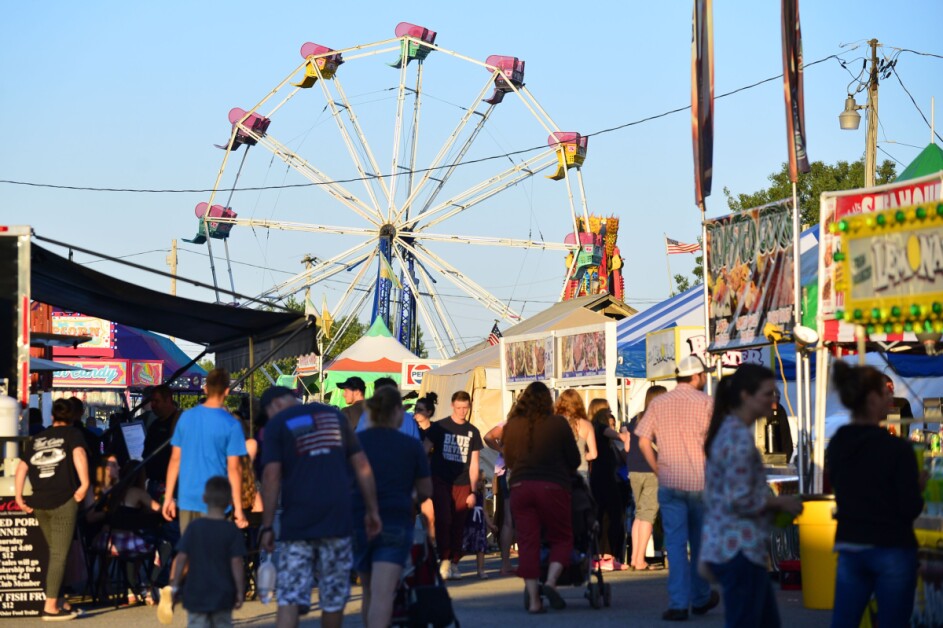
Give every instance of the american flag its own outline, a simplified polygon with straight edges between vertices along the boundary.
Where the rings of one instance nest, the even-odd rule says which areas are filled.
[[[676,240],[672,239],[666,237],[666,244],[667,254],[697,253],[701,251],[701,245],[697,243],[691,244],[682,243]]]
[[[497,321],[495,323],[487,339],[490,345],[495,345],[499,344],[502,335],[498,327]]]

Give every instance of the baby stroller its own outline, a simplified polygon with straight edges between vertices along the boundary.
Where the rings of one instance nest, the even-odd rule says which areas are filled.
[[[604,582],[603,572],[598,564],[593,569],[593,557],[598,554],[598,544],[599,524],[596,517],[596,505],[588,486],[580,476],[574,475],[572,479],[572,501],[571,510],[574,547],[569,566],[564,569],[557,582],[558,586],[579,586],[586,585],[584,596],[588,599],[592,608],[599,609],[604,606],[609,607],[611,603],[611,585]],[[549,547],[543,546],[541,553],[541,573],[540,582],[545,584],[549,562]],[[525,596],[525,606],[530,604]]]
[[[460,628],[459,622],[455,616],[446,586],[440,575],[438,561],[435,550],[424,527],[417,525],[410,556],[395,594],[391,622],[392,626],[404,628],[443,628],[453,625]]]

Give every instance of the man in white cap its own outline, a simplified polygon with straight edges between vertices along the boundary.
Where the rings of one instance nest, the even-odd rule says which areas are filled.
[[[702,498],[705,480],[705,456],[703,448],[713,409],[713,400],[703,392],[708,377],[703,362],[693,354],[681,360],[676,370],[677,384],[675,389],[658,397],[651,402],[635,431],[639,439],[639,449],[658,477],[659,485],[658,493],[669,565],[668,589],[669,605],[662,618],[669,621],[683,621],[688,619],[689,611],[696,615],[704,614],[719,604],[719,595],[697,572],[704,508]],[[656,459],[653,443],[657,443],[658,454]]]

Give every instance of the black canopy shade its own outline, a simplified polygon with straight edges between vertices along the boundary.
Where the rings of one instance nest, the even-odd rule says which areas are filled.
[[[172,336],[206,346],[208,351],[216,353],[217,365],[233,371],[248,367],[249,339],[253,340],[256,360],[307,323],[303,314],[263,311],[207,303],[169,295],[120,280],[70,261],[39,246],[31,244],[31,297],[49,305]],[[293,337],[272,359],[316,352],[316,326],[313,324]]]

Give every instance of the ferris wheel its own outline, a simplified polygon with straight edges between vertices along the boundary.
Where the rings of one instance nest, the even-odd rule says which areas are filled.
[[[233,108],[228,115],[232,128],[228,142],[217,147],[226,150],[210,198],[196,207],[200,233],[191,241],[208,245],[214,284],[218,286],[212,240],[222,241],[229,262],[228,240],[234,226],[355,238],[357,243],[336,254],[307,260],[304,271],[263,291],[257,298],[283,298],[339,276],[350,283],[332,309],[332,317],[354,321],[372,298],[373,318],[380,317],[398,340],[408,348],[416,350],[419,319],[442,357],[463,349],[438,286],[453,286],[504,321],[519,320],[519,313],[449,261],[439,247],[446,243],[562,252],[561,258],[579,247],[577,236],[555,241],[499,235],[503,224],[494,222],[486,235],[459,235],[456,220],[526,180],[548,170],[560,202],[550,217],[563,232],[579,233],[590,220],[580,167],[586,156],[588,137],[561,131],[524,85],[524,61],[512,56],[491,55],[483,62],[438,46],[434,30],[400,22],[392,39],[335,50],[309,41],[300,48],[302,62],[250,109]],[[310,182],[304,194],[316,196],[318,205],[300,220],[248,217],[231,203],[251,147],[266,150],[269,162],[280,161]],[[513,110],[515,128],[526,128],[531,147],[546,141],[546,147],[527,152],[514,159],[473,159],[472,149],[491,120]],[[371,134],[358,110],[376,105],[348,95],[347,82],[363,85],[397,72],[398,83],[387,89],[394,124]],[[289,148],[290,142],[276,139],[281,119],[311,118],[319,109],[325,119],[316,131],[329,130],[332,137],[318,136],[318,150]],[[448,96],[465,103],[447,113],[422,116],[432,97],[424,89],[425,64],[453,80]],[[561,299],[578,257],[572,255],[568,274],[561,273]],[[466,77],[468,95],[459,97],[455,77]],[[323,224],[342,216],[357,223],[351,226]],[[378,137],[391,154],[376,149]],[[475,163],[474,174],[463,166]]]

